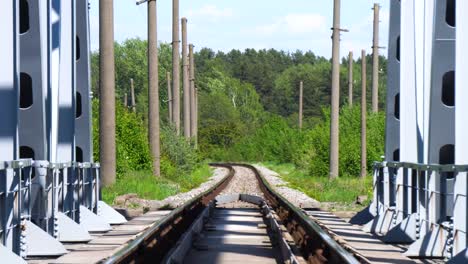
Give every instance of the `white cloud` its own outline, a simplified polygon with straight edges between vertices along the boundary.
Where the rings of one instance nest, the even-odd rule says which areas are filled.
[[[264,35],[272,35],[276,33],[303,34],[306,33],[311,33],[319,31],[323,31],[326,27],[326,19],[324,16],[317,14],[288,14],[285,16],[281,17],[272,23],[270,24],[259,25],[253,29],[253,32]]]
[[[206,5],[196,10],[189,10],[188,12],[188,16],[192,18],[195,17],[201,17],[206,19],[215,20],[222,18],[232,17],[233,15],[233,10],[229,8],[227,8],[221,9],[213,5]]]

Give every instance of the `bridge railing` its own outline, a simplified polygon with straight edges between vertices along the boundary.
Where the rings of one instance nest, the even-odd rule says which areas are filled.
[[[468,169],[468,165],[419,164],[403,162],[379,162],[374,164],[374,198],[370,208],[377,216],[391,213],[391,217],[385,216],[381,217],[390,220],[386,221],[374,221],[373,224],[386,225],[385,229],[391,229],[398,225],[408,234],[414,234],[413,240],[421,240],[414,247],[415,252],[421,252],[426,250],[439,251],[441,255],[451,257],[456,250],[455,254],[466,247],[466,238],[467,184],[466,180]],[[439,241],[424,241],[424,236],[431,232],[439,233]],[[386,236],[394,235],[390,231]]]
[[[23,232],[26,220],[30,219],[31,215],[31,182],[32,160],[16,160],[18,161],[0,162],[0,245],[9,248],[18,255],[25,250],[25,246]]]
[[[35,256],[58,255],[64,254],[66,251],[59,242],[88,241],[92,239],[87,232],[100,231],[99,227],[105,231],[110,230],[109,221],[98,216],[99,207],[103,206],[100,201],[99,171],[101,166],[97,163],[80,163],[76,162],[62,163],[50,163],[46,161],[36,161],[28,159],[14,161],[0,162],[0,245],[23,257]],[[50,239],[55,240],[49,251],[42,251]],[[45,240],[44,235],[50,237]]]

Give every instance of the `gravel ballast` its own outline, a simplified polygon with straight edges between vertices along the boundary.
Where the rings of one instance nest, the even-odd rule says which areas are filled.
[[[152,211],[162,209],[173,209],[179,207],[193,198],[207,190],[225,178],[228,174],[228,169],[220,167],[213,168],[213,175],[207,181],[191,191],[168,197],[163,200],[147,200],[139,198],[136,194],[128,194],[117,197],[114,202],[116,208],[126,211],[128,215],[134,216],[139,215],[147,211]],[[287,187],[287,183],[275,172],[265,167],[258,165],[254,165],[260,173],[263,178],[280,194],[290,201],[291,203],[300,208],[315,208],[320,207],[320,203],[300,191]],[[247,194],[264,197],[260,189],[254,172],[247,168],[239,166],[234,166],[235,174],[228,186],[222,191],[221,195],[234,194]]]
[[[320,202],[297,190],[287,187],[288,182],[284,181],[279,174],[265,167],[258,165],[253,166],[259,171],[261,175],[271,186],[273,188],[290,202],[294,205],[300,208],[320,208]]]

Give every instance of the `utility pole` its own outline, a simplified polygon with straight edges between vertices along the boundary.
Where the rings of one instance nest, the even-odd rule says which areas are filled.
[[[115,183],[116,175],[116,148],[115,141],[116,137],[115,132],[115,80],[114,49],[113,0],[99,0],[99,21],[100,27],[99,31],[100,57],[100,101],[99,99],[100,128],[99,138],[100,144],[100,157],[102,181],[104,187]]]
[[[373,58],[372,81],[372,112],[378,112],[378,96],[379,74],[379,12],[380,6],[376,3],[373,8],[374,12],[373,37]]]
[[[349,53],[349,59],[348,78],[348,94],[349,92],[348,98],[349,102],[349,106],[352,107],[353,103],[353,53],[351,50]]]
[[[303,81],[300,81],[299,90],[299,125],[298,123],[299,129],[302,129],[303,113]]]
[[[149,108],[149,113],[148,118],[149,122],[149,137],[150,145],[153,161],[153,173],[156,177],[160,177],[160,134],[159,101],[159,94],[158,61],[157,31],[157,11],[156,0],[148,0],[148,66]]]
[[[131,103],[132,111],[135,112],[136,112],[136,103],[135,99],[134,84],[134,80],[132,79],[130,79],[131,93]]]
[[[362,54],[361,59],[362,57],[361,81],[362,85],[361,90],[361,176],[362,178],[366,177],[367,173],[367,153],[366,130],[366,117],[367,113],[366,90],[366,63],[366,55],[365,50],[362,50]]]
[[[331,103],[331,116],[330,139],[330,160],[329,177],[333,179],[338,177],[339,171],[339,94],[340,86],[339,88],[340,62],[340,56],[339,52],[340,48],[340,31],[344,31],[340,27],[340,0],[334,0],[333,28],[332,45],[332,80]]]
[[[190,116],[191,118],[190,109],[190,91],[188,62],[187,41],[187,20],[185,17],[181,19],[182,27],[182,59],[183,91],[183,107],[184,133],[184,137],[188,140],[190,137],[191,131]]]
[[[190,43],[189,48],[189,75],[190,83],[189,81],[190,91],[190,113],[191,115],[190,120],[191,136],[194,141],[196,147],[197,139],[197,126],[196,121],[197,117],[196,100],[195,79],[195,77],[194,52],[193,54],[194,45]]]
[[[148,101],[149,107],[148,118],[150,150],[152,155],[153,172],[154,176],[159,177],[160,175],[160,133],[159,100],[159,88],[158,65],[157,27],[157,9],[156,0],[142,0],[137,2],[137,5],[147,2],[148,22],[148,64]]]
[[[128,106],[128,100],[127,93],[124,93],[124,107],[127,108]]]
[[[167,89],[168,99],[168,103],[169,121],[171,123],[173,123],[172,104],[172,98],[171,81],[171,77],[170,72],[166,72]]]
[[[179,49],[179,0],[173,0],[173,14],[172,29],[173,27],[172,36],[172,51],[173,59],[172,57],[173,69],[172,75],[173,103],[173,119],[174,117],[173,123],[175,124],[176,130],[177,135],[180,135],[180,76],[179,72],[180,68],[179,62],[180,58]]]

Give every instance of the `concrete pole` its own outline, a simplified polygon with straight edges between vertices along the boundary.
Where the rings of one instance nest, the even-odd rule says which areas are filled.
[[[366,55],[365,50],[362,50],[362,60],[361,81],[362,85],[361,92],[361,176],[362,178],[366,177],[367,173],[367,153],[366,130],[366,117],[367,113],[366,90]]]
[[[189,80],[190,98],[190,126],[191,130],[190,134],[193,140],[196,142],[196,133],[197,135],[196,126],[196,117],[197,113],[196,110],[196,106],[195,99],[196,101],[195,88],[195,74],[194,55],[193,51],[194,45],[190,43],[189,48],[189,76],[190,82]]]
[[[124,96],[124,107],[127,108],[128,106],[128,100],[127,93],[125,93]]]
[[[198,94],[198,90],[195,85],[195,80],[194,82],[194,88],[195,106],[195,122],[194,120],[195,127],[194,132],[195,130],[195,136],[194,134],[195,142],[195,149],[199,148],[198,147],[198,119],[199,113]]]
[[[134,80],[132,79],[130,79],[131,91],[131,107],[133,112],[136,112],[136,103],[135,99],[134,84]]]
[[[340,48],[340,0],[334,0],[333,32],[332,53],[332,80],[331,103],[331,116],[330,139],[330,160],[329,177],[333,179],[338,177],[339,171],[339,93],[340,63],[340,56],[339,52]]]
[[[372,112],[378,112],[378,102],[379,68],[379,8],[379,4],[374,4],[374,14],[373,37],[373,58],[372,81]]]
[[[169,121],[171,123],[173,123],[173,117],[172,110],[173,112],[172,105],[172,96],[171,81],[171,77],[170,72],[166,72],[167,88],[168,99],[168,103]]]
[[[113,0],[99,0],[99,21],[100,27],[99,31],[100,55],[100,108],[100,116],[99,120],[100,124],[100,132],[99,136],[100,146],[100,155],[102,186],[108,186],[115,183],[116,175],[116,162],[115,107],[115,76],[114,53],[114,33]]]
[[[173,17],[172,25],[173,29],[172,36],[172,51],[173,59],[172,57],[173,69],[172,75],[173,103],[173,119],[174,117],[173,123],[175,124],[176,130],[177,135],[180,135],[180,76],[179,72],[180,70],[179,59],[180,61],[179,46],[180,42],[179,37],[179,0],[173,0]]]
[[[299,125],[298,123],[299,129],[302,129],[303,113],[303,81],[300,81],[299,90]]]
[[[182,71],[183,79],[182,77],[183,83],[183,110],[184,132],[185,139],[189,139],[191,135],[190,112],[190,91],[188,62],[187,31],[187,20],[185,17],[181,19],[182,27]]]
[[[352,107],[353,103],[353,53],[351,50],[349,53],[349,57],[348,76],[348,94],[349,106]]]
[[[153,173],[156,177],[160,177],[160,127],[159,108],[158,63],[157,29],[157,11],[156,0],[150,0],[148,3],[148,68],[149,114],[148,116],[150,148],[153,160]]]

